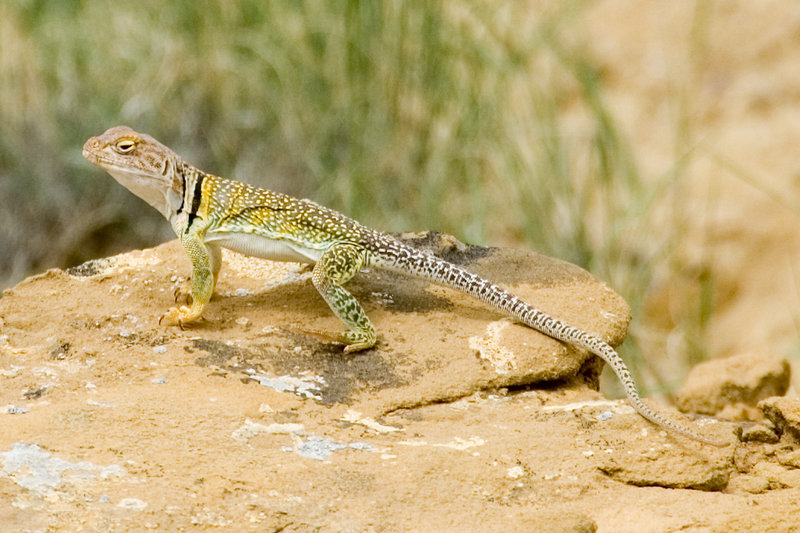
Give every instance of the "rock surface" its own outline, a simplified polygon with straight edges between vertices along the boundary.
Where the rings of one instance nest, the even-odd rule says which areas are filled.
[[[157,326],[158,318],[171,304],[172,289],[188,271],[188,263],[176,242],[93,262],[68,272],[52,270],[24,281],[0,298],[0,459],[1,523],[10,530],[187,530],[216,527],[239,531],[691,531],[749,531],[767,517],[785,524],[798,493],[798,455],[794,444],[749,442],[718,449],[666,434],[640,418],[623,402],[605,400],[595,389],[598,366],[593,358],[507,320],[453,291],[378,272],[367,273],[348,285],[363,302],[382,335],[377,349],[345,357],[334,339],[341,327],[298,267],[226,255],[218,292],[203,322],[184,330]],[[512,288],[544,310],[618,343],[627,327],[629,309],[617,295],[577,267],[529,253],[468,247],[433,236],[413,236],[413,240]],[[717,436],[732,433],[730,425],[706,419],[696,429]],[[543,379],[551,382],[543,390],[532,387]]]
[[[767,419],[770,420],[776,429],[778,434],[787,440],[796,444],[800,442],[800,399],[796,398],[782,397],[773,397],[763,401],[759,405]]]
[[[757,353],[745,353],[739,355],[709,361],[696,365],[689,374],[684,386],[677,396],[677,406],[681,411],[721,416],[726,419],[741,420],[758,420],[760,413],[756,408],[758,402],[766,398],[785,395],[790,383],[790,365],[785,359],[772,355]]]

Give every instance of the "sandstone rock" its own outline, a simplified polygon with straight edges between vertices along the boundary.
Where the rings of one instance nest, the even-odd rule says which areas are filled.
[[[759,407],[767,418],[774,424],[778,433],[791,442],[796,443],[800,443],[800,399],[787,397],[773,397],[765,400],[759,403]]]
[[[615,438],[623,428],[631,426],[631,419],[624,416],[614,416],[606,420],[597,422],[599,438],[592,447],[591,456],[596,462],[599,470],[617,481],[636,486],[653,486],[669,488],[689,488],[706,491],[719,491],[725,489],[732,471],[733,447],[713,447],[682,439],[676,441],[671,435],[648,424],[643,425],[639,432],[631,431],[624,441]],[[710,420],[694,427],[699,433],[710,435],[719,435],[719,428],[728,424]]]
[[[800,449],[792,447],[786,449],[778,450],[775,455],[779,463],[785,466],[796,469],[800,469]]]
[[[783,466],[767,460],[756,463],[749,474],[765,479],[768,483],[770,490],[794,487],[800,483],[800,479],[798,479],[798,474],[800,474],[800,470],[794,469],[788,469]]]
[[[619,401],[609,401],[586,386],[595,384],[596,359],[512,322],[461,294],[400,276],[369,272],[350,283],[382,334],[377,349],[346,356],[333,338],[342,328],[297,265],[277,264],[226,253],[218,291],[203,321],[184,330],[158,326],[158,317],[173,303],[172,289],[188,275],[188,262],[176,242],[96,261],[70,271],[51,270],[21,283],[0,297],[0,405],[19,406],[13,414],[1,412],[0,455],[25,442],[49,452],[56,464],[125,468],[120,478],[75,480],[64,475],[44,500],[24,486],[24,475],[0,457],[0,491],[4,500],[19,503],[0,508],[0,522],[13,530],[28,528],[78,530],[107,519],[111,529],[125,530],[143,522],[168,531],[226,524],[234,530],[397,531],[540,531],[589,532],[625,521],[632,524],[676,501],[709,501],[689,521],[664,516],[666,531],[701,523],[706,509],[728,514],[740,504],[718,491],[724,487],[733,448],[711,448],[658,430]],[[585,272],[564,263],[523,252],[468,247],[432,234],[411,238],[492,279],[505,280],[513,290],[545,310],[617,343],[624,337],[629,311],[621,299]],[[700,496],[678,490],[658,496],[630,485],[706,489]],[[566,380],[556,386],[520,391],[512,387],[545,379]],[[775,473],[775,487],[795,483],[788,470]],[[696,423],[717,434],[725,424],[708,421]],[[626,486],[597,474],[598,466]],[[753,464],[775,457],[754,454]]]
[[[754,408],[759,401],[769,397],[783,395],[789,387],[790,369],[788,362],[781,358],[763,354],[747,353],[727,358],[714,360],[702,363],[692,369],[683,388],[677,396],[677,406],[682,411],[712,415],[721,414],[733,419],[748,419],[753,417]]]
[[[328,404],[345,403],[360,404],[363,413],[373,416],[395,409],[461,397],[478,390],[573,378],[584,368],[584,380],[596,387],[596,373],[587,362],[589,355],[514,322],[476,300],[458,292],[406,276],[377,271],[358,276],[347,285],[365,307],[381,335],[376,349],[345,356],[336,341],[343,327],[314,289],[307,273],[296,265],[249,258],[225,251],[218,289],[201,322],[183,330],[162,328],[164,336],[193,355],[189,356],[199,365],[242,374],[246,378]],[[99,325],[109,325],[116,339],[134,352],[151,350],[158,343],[157,320],[172,302],[172,286],[181,282],[191,272],[183,251],[176,240],[158,247],[91,262],[66,272],[53,270],[25,281],[6,293],[7,325],[6,329],[17,344],[46,344],[51,355],[56,345],[60,359],[66,360],[96,351],[109,332]],[[630,317],[628,305],[608,287],[576,266],[527,251],[467,246],[448,236],[425,233],[404,235],[408,243],[429,250],[480,275],[506,285],[514,293],[556,317],[605,338],[614,346],[623,340]],[[83,305],[81,295],[108,291],[101,304]],[[46,299],[29,297],[33,292],[50,294]]]
[[[666,447],[654,447],[649,441],[636,444],[626,443],[625,449],[613,449],[597,454],[599,470],[620,482],[636,486],[655,486],[669,488],[689,488],[706,491],[719,491],[726,488],[731,470],[728,457],[722,454],[710,457],[705,454],[686,454],[679,450]]]
[[[779,441],[779,437],[772,428],[766,426],[766,425],[754,423],[750,423],[745,426],[740,426],[736,428],[735,432],[740,440],[743,442],[752,442],[775,443]]]
[[[520,531],[559,533],[595,533],[597,530],[597,523],[585,514],[574,512],[566,512],[542,511],[531,515],[525,518],[520,525]]]
[[[757,475],[746,474],[742,474],[731,479],[728,489],[733,492],[746,492],[752,494],[761,494],[770,490],[770,483],[768,479]]]

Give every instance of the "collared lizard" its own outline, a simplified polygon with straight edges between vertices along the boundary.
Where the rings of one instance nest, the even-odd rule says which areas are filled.
[[[487,303],[503,313],[552,338],[581,347],[603,359],[617,375],[633,408],[651,422],[693,439],[715,445],[728,444],[701,435],[683,424],[674,421],[651,409],[641,398],[627,366],[617,352],[603,339],[562,322],[525,302],[499,286],[451,263],[406,245],[391,235],[371,229],[340,213],[306,199],[300,199],[203,172],[185,161],[173,151],[150,136],[139,133],[126,126],[117,126],[87,140],[83,149],[84,157],[110,174],[122,185],[154,207],[169,221],[191,260],[190,304],[171,308],[160,319],[165,324],[182,326],[198,320],[213,294],[221,264],[221,246],[247,255],[282,261],[294,261],[312,265],[312,282],[332,310],[346,326],[344,352],[353,352],[372,348],[376,343],[376,330],[356,298],[343,285],[361,270],[369,267],[384,269],[418,277],[459,290]]]

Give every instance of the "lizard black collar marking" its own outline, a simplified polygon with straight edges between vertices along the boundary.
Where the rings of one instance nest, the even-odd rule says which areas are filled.
[[[182,171],[176,169],[176,170],[180,177],[182,185],[181,205],[177,211],[179,214],[183,212],[185,207],[186,201],[186,190],[187,186],[186,181],[186,177]]]
[[[197,216],[197,212],[199,209],[202,198],[202,186],[204,179],[204,174],[199,174],[196,179],[194,185],[191,206],[188,215],[187,231]]]

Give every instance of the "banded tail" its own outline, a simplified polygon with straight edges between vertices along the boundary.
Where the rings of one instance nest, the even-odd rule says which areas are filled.
[[[726,446],[727,442],[702,436],[687,426],[671,420],[649,407],[642,399],[626,364],[612,346],[600,338],[563,322],[534,307],[495,284],[454,264],[407,246],[393,238],[393,243],[381,242],[382,249],[390,248],[392,253],[377,253],[375,263],[380,267],[403,273],[410,273],[433,282],[462,291],[492,306],[522,323],[554,339],[583,348],[604,360],[612,369],[622,384],[629,402],[636,412],[654,424],[694,440],[719,447]]]

